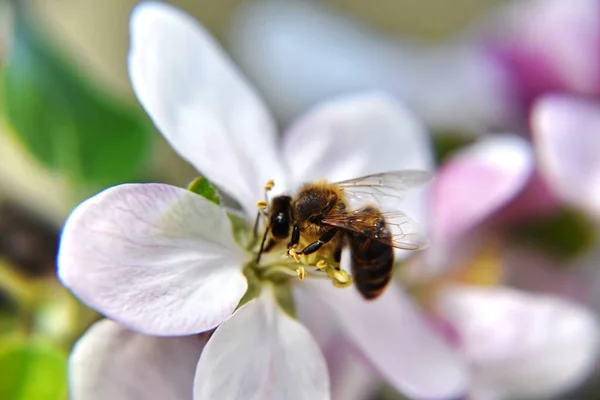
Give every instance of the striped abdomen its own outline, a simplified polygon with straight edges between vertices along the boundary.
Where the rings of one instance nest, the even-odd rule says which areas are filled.
[[[383,225],[378,237],[383,238],[382,242],[360,234],[354,233],[348,233],[349,242],[352,258],[352,271],[354,282],[359,292],[367,299],[373,299],[379,296],[383,291],[390,281],[393,273],[394,252],[391,244],[386,244],[385,239],[390,237],[389,230]]]

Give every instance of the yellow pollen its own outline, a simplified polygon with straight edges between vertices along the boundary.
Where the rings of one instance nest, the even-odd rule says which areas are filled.
[[[341,288],[345,288],[351,286],[353,282],[351,277],[348,278],[350,279],[346,282],[339,282],[341,281],[333,280],[332,282],[335,287]]]
[[[275,184],[273,179],[271,179],[267,181],[264,187],[265,190],[267,191],[271,190],[274,186]]]
[[[264,200],[260,200],[257,202],[257,206],[258,208],[263,210],[266,209],[267,205],[267,202]]]
[[[342,284],[346,284],[346,283],[350,282],[351,278],[346,271],[342,270],[333,270],[332,276],[333,280],[338,282]]]
[[[293,248],[288,250],[288,255],[292,257],[295,261],[299,263],[301,259],[301,254],[298,254]]]
[[[305,270],[301,265],[296,271],[298,276],[299,280],[303,280],[305,279],[307,274]]]
[[[323,271],[327,268],[327,264],[325,260],[322,259],[317,262],[316,266],[319,270]]]

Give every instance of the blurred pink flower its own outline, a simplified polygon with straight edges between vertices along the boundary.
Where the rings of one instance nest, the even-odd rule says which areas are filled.
[[[457,152],[441,166],[434,181],[429,203],[430,210],[429,217],[430,246],[409,264],[409,276],[416,279],[425,279],[437,274],[443,273],[453,266],[459,266],[469,261],[474,252],[481,248],[482,241],[486,239],[483,228],[503,210],[510,206],[517,198],[530,181],[535,166],[533,153],[529,142],[519,136],[511,134],[499,134],[494,136],[481,138],[473,144]]]
[[[506,69],[519,96],[525,105],[530,105],[539,95],[554,91],[566,92],[583,95],[600,95],[600,7],[600,0],[575,0],[566,2],[562,0],[527,0],[514,3],[503,9],[493,20],[492,27],[483,27],[493,32],[487,34],[490,48],[500,63]]]
[[[84,302],[126,327],[145,334],[164,336],[191,335],[217,327],[204,349],[195,370],[194,398],[236,399],[253,397],[319,399],[330,397],[328,373],[323,355],[310,331],[278,307],[269,284],[263,283],[260,296],[235,310],[248,286],[241,269],[255,262],[255,249],[248,250],[233,233],[227,210],[189,191],[163,184],[127,184],[108,189],[76,207],[65,225],[58,259],[60,280]],[[277,190],[292,190],[302,182],[324,177],[336,180],[389,170],[431,167],[431,155],[423,128],[403,108],[385,96],[374,94],[340,98],[314,109],[290,128],[279,145],[273,120],[264,105],[210,35],[188,15],[164,3],[147,2],[137,7],[132,15],[129,67],[135,93],[155,124],[177,152],[241,206],[247,227],[237,234],[249,235],[266,180],[274,177]],[[308,279],[292,286],[298,307],[310,299],[318,299],[318,305],[307,314],[318,319],[320,313],[328,313],[337,328],[375,368],[397,388],[415,398],[442,398],[462,395],[468,381],[462,360],[438,337],[402,290],[393,284],[378,300],[366,303],[354,289],[337,289],[329,282],[312,282]],[[425,217],[422,197],[407,200],[405,211],[419,221]],[[281,265],[293,272],[295,263],[283,261]]]
[[[532,112],[532,133],[534,143],[539,159],[541,173],[555,194],[562,200],[587,212],[597,220],[600,220],[600,103],[566,95],[552,95],[541,98],[534,106]]]
[[[550,295],[530,294],[503,287],[480,287],[461,285],[453,285],[445,288],[438,297],[436,306],[439,313],[450,325],[458,338],[458,347],[471,364],[472,382],[469,398],[475,400],[492,400],[536,398],[552,398],[580,385],[593,372],[599,353],[599,329],[594,313],[574,303]]]

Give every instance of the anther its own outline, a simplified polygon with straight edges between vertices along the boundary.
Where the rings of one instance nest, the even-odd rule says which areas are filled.
[[[345,288],[351,286],[353,282],[351,277],[348,278],[350,279],[346,282],[339,282],[341,281],[333,280],[332,282],[335,287],[341,288]]]
[[[265,190],[267,191],[271,190],[274,186],[275,184],[273,179],[271,179],[267,181],[264,187]]]
[[[300,262],[301,258],[301,255],[298,253],[297,253],[293,248],[288,250],[288,255],[292,257],[296,262]]]
[[[256,204],[258,208],[262,210],[266,209],[267,205],[267,202],[264,200],[258,200]]]
[[[327,268],[327,264],[325,260],[322,259],[317,262],[316,266],[319,270],[323,271]]]
[[[304,268],[304,267],[301,266],[296,269],[297,275],[300,281],[305,279],[307,274]]]
[[[333,280],[338,282],[341,284],[346,284],[350,282],[351,278],[346,271],[342,270],[335,270],[332,274],[332,276]]]

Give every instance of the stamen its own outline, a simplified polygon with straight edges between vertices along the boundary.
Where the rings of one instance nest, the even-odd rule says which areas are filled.
[[[298,277],[298,272],[289,268],[281,266],[271,266],[273,267],[266,268],[264,269],[263,276],[264,278],[268,278],[274,275],[281,273],[285,275],[294,277]]]
[[[294,259],[295,261],[299,263],[301,259],[301,254],[298,253],[292,248],[288,250],[288,255]]]
[[[262,210],[266,209],[267,205],[267,201],[265,200],[258,200],[256,204],[258,208]]]
[[[265,191],[269,191],[273,188],[275,184],[273,179],[271,179],[267,181],[264,187]]]
[[[296,272],[298,277],[301,281],[305,279],[307,274],[305,270],[302,266],[301,266],[297,268]]]
[[[322,259],[318,261],[316,265],[316,268],[322,271],[325,271],[328,265],[326,261]]]

